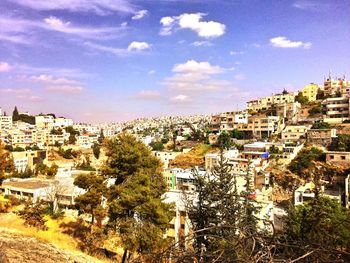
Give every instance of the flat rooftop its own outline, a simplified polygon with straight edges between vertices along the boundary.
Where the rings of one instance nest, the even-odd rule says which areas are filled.
[[[36,189],[45,188],[49,187],[52,183],[51,181],[47,181],[35,179],[28,179],[30,180],[25,180],[13,181],[3,182],[2,187],[2,188],[6,187],[10,187],[26,189]]]

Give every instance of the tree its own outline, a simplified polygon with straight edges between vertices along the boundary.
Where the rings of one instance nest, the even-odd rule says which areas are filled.
[[[164,146],[162,142],[156,141],[152,141],[149,145],[152,149],[154,151],[160,151],[164,150]]]
[[[349,262],[342,251],[349,246],[350,231],[349,216],[349,212],[336,201],[326,197],[317,196],[303,205],[295,207],[293,206],[289,208],[289,212],[285,219],[286,226],[284,230],[286,242],[286,246],[283,247],[286,258],[298,257],[308,253],[307,262]]]
[[[98,139],[99,144],[102,144],[105,138],[103,129],[101,129],[100,132]]]
[[[100,145],[98,143],[94,143],[92,146],[93,153],[96,159],[99,159],[101,148],[100,150]]]
[[[322,109],[320,105],[316,106],[315,106],[311,108],[308,112],[310,116],[314,116],[315,115],[320,114],[322,113]]]
[[[99,217],[104,209],[102,205],[103,198],[106,194],[107,189],[105,181],[103,177],[93,173],[88,174],[81,174],[76,177],[73,184],[87,191],[83,194],[82,194],[75,198],[75,205],[78,210],[80,214],[83,213],[89,214],[91,217],[91,225],[93,225],[97,216],[99,221],[103,220]]]
[[[308,104],[308,102],[309,102],[307,97],[303,96],[302,92],[299,92],[297,96],[295,97],[295,101],[298,102],[303,105]]]
[[[17,212],[20,217],[24,220],[24,224],[30,226],[37,228],[41,230],[46,230],[48,229],[46,225],[45,224],[46,220],[44,218],[45,212],[45,208],[43,202],[38,202],[34,204],[31,203],[31,200],[28,200],[28,201],[23,209]]]
[[[332,142],[329,147],[329,150],[334,151],[350,151],[350,135],[344,134],[339,134],[337,137],[332,139]]]
[[[219,162],[211,174],[204,176],[200,176],[194,169],[194,174],[196,185],[196,193],[194,197],[188,198],[185,193],[188,212],[193,228],[194,244],[194,250],[193,254],[189,249],[185,253],[186,257],[196,258],[195,262],[255,262],[254,257],[266,248],[267,241],[264,237],[265,233],[257,229],[257,219],[255,215],[257,211],[257,207],[252,198],[252,176],[248,168],[246,175],[245,191],[239,192],[237,187],[236,176],[231,170],[230,166],[224,161],[223,150],[221,152]]]
[[[80,132],[76,130],[71,126],[69,126],[65,128],[65,131],[70,134],[68,141],[69,144],[75,144],[77,139],[76,140],[76,136],[79,136],[80,134]]]
[[[283,95],[285,95],[289,93],[285,88],[284,88],[282,92]]]
[[[231,145],[232,147],[231,140],[231,136],[225,131],[223,131],[223,133],[222,131],[218,137],[218,146],[222,149],[230,149]]]
[[[14,121],[18,121],[19,119],[19,113],[17,107],[18,106],[15,106],[12,116],[12,120]]]
[[[313,147],[308,149],[304,149],[298,153],[298,154],[289,165],[288,168],[290,171],[301,176],[305,178],[309,178],[310,174],[308,170],[310,167],[314,165],[314,161],[324,161],[325,159],[325,155],[323,151],[315,147]]]
[[[146,256],[151,254],[165,244],[164,236],[166,228],[172,216],[170,209],[170,205],[162,202],[161,196],[166,190],[166,184],[163,175],[160,161],[151,152],[148,147],[131,135],[123,134],[105,142],[107,159],[103,172],[106,177],[112,178],[116,181],[109,189],[108,205],[109,225],[121,239],[121,245],[124,249],[123,263],[129,252]]]
[[[314,122],[314,123],[311,128],[314,129],[330,129],[331,127],[329,123],[322,121],[318,121]]]
[[[15,171],[15,168],[13,160],[11,157],[10,153],[6,150],[5,151],[5,147],[3,144],[1,140],[0,141],[0,186],[5,178],[6,180],[7,175]]]
[[[231,132],[231,137],[239,140],[244,138],[244,135],[242,131],[241,133],[241,131],[237,129],[233,129]]]

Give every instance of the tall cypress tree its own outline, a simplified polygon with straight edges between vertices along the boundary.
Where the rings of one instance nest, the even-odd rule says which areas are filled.
[[[18,121],[20,117],[19,114],[17,107],[16,105],[13,111],[13,114],[12,115],[13,121]]]

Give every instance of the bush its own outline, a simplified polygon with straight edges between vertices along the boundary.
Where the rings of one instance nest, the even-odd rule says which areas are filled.
[[[294,173],[305,178],[306,178],[310,175],[309,174],[306,170],[312,166],[313,165],[312,161],[325,161],[325,155],[323,151],[317,148],[313,147],[309,149],[303,149],[297,156],[290,164],[288,167],[289,170]]]
[[[341,151],[345,152],[350,151],[350,136],[346,134],[339,134],[337,138],[333,138],[332,141],[331,145],[329,146],[329,150],[334,151]]]
[[[330,129],[331,127],[329,123],[322,121],[317,121],[312,125],[312,129]]]
[[[149,145],[152,149],[154,151],[160,151],[164,150],[164,145],[160,142],[156,141],[152,141]]]
[[[7,200],[0,200],[0,213],[8,213],[11,207],[11,202]]]
[[[322,109],[321,106],[316,106],[312,108],[309,110],[309,115],[312,116],[322,113]]]
[[[45,224],[46,220],[44,218],[46,208],[45,207],[42,202],[39,202],[35,204],[32,204],[31,201],[28,201],[23,209],[17,212],[18,215],[24,220],[24,224],[28,226],[34,227],[40,230],[46,230],[48,229],[46,225]]]

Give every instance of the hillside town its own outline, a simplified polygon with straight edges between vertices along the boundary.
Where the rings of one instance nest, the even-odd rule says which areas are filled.
[[[10,152],[10,159],[14,166],[14,173],[10,177],[2,176],[0,190],[3,196],[16,198],[20,200],[30,200],[33,204],[41,201],[51,203],[58,209],[75,218],[82,216],[76,208],[75,200],[88,192],[74,183],[78,175],[95,173],[100,174],[109,157],[105,147],[106,140],[112,140],[122,134],[130,134],[147,146],[162,163],[162,173],[166,183],[167,190],[162,197],[163,202],[173,204],[174,217],[168,224],[166,235],[176,242],[181,242],[191,233],[192,227],[183,197],[184,192],[190,195],[196,194],[198,177],[210,178],[223,160],[230,169],[230,173],[235,179],[238,195],[246,191],[249,182],[250,195],[258,207],[256,213],[259,228],[272,231],[270,226],[264,223],[266,219],[273,223],[275,229],[281,228],[283,224],[282,218],[286,213],[286,201],[298,207],[318,195],[327,196],[348,209],[350,202],[349,184],[350,176],[350,119],[349,96],[350,82],[343,77],[337,78],[329,76],[322,85],[310,83],[294,93],[284,90],[280,93],[248,101],[245,109],[206,116],[166,117],[138,119],[124,123],[102,124],[95,125],[75,122],[71,119],[50,114],[42,114],[33,116],[26,112],[19,112],[20,104],[9,114],[0,109],[0,138],[4,151]],[[113,179],[106,179],[107,187],[114,184]],[[92,220],[88,215],[83,213],[83,220]],[[302,161],[303,157],[307,159],[306,163]]]

